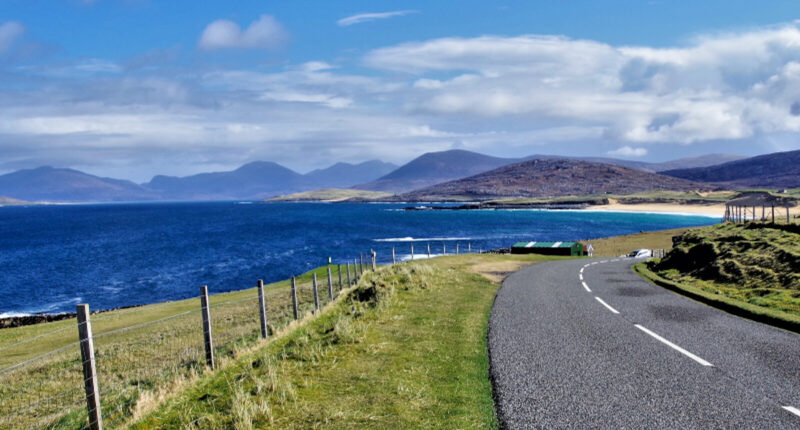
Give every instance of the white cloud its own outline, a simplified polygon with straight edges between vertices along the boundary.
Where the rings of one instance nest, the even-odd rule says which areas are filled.
[[[376,13],[366,13],[349,16],[338,20],[337,23],[340,26],[349,26],[355,24],[394,17],[407,15],[419,12],[415,10],[401,10],[399,11],[395,11]]]
[[[611,156],[616,156],[629,158],[640,157],[646,156],[648,152],[647,149],[639,147],[637,148],[633,148],[629,146],[624,146],[612,151],[608,151],[607,154]]]
[[[448,149],[457,141],[472,150],[503,156],[535,154],[594,155],[608,154],[623,157],[681,157],[687,152],[677,146],[705,142],[728,145],[719,152],[760,151],[800,149],[800,23],[706,37],[678,47],[614,46],[595,41],[544,35],[436,39],[375,49],[363,58],[363,64],[374,68],[362,74],[354,73],[345,60],[325,58],[265,72],[230,68],[196,70],[157,63],[134,72],[102,59],[82,59],[7,66],[4,77],[25,79],[24,91],[13,85],[0,86],[0,171],[43,164],[95,166],[94,172],[145,180],[154,173],[187,174],[209,169],[224,170],[255,159],[272,160],[303,171],[341,160],[357,161],[375,158],[402,163],[424,152]],[[230,21],[208,26],[203,49],[260,46],[248,32],[264,18],[243,30]]]
[[[249,27],[243,31],[237,23],[224,19],[214,21],[206,26],[198,42],[198,47],[205,50],[213,50],[227,48],[242,48],[275,49],[282,46],[288,40],[288,34],[282,25],[271,15],[261,15],[259,19],[251,23]]]
[[[18,22],[14,21],[10,21],[0,24],[0,54],[2,54],[9,50],[14,42],[25,32],[24,26]]]
[[[744,139],[775,132],[800,130],[800,111],[800,28],[795,23],[732,34],[719,34],[700,37],[683,47],[656,48],[643,46],[618,47],[590,40],[577,40],[561,36],[527,35],[513,37],[485,36],[470,38],[442,38],[375,49],[364,57],[364,63],[374,68],[410,74],[413,90],[405,103],[412,111],[453,117],[466,115],[493,118],[532,118],[554,125],[603,125],[608,139],[631,142],[662,142],[690,144],[694,142],[724,139]]]

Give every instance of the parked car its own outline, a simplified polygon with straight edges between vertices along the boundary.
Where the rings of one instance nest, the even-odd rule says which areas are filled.
[[[628,256],[630,258],[648,258],[652,256],[652,250],[648,249],[640,249],[632,251]]]

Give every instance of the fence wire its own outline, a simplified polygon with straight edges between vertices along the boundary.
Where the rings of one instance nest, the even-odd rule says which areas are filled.
[[[156,401],[196,375],[207,370],[200,300],[196,298],[170,305],[164,304],[91,317],[96,374],[100,397],[102,421],[106,428],[123,427],[135,416],[152,408]],[[0,429],[56,428],[88,428],[89,422],[84,386],[86,382],[75,319],[66,326],[24,339],[16,339],[1,348],[0,368]],[[209,296],[209,310],[216,361],[231,359],[262,342],[258,290],[254,288],[233,293],[234,300],[221,301],[227,296]],[[294,318],[290,287],[270,287],[263,292],[269,336],[286,327]],[[338,265],[332,265],[329,289],[327,272],[317,277],[317,302],[320,309],[332,301],[349,284],[344,263],[339,274]],[[295,282],[299,318],[316,310],[312,277],[305,275]],[[357,280],[356,270],[351,264],[351,281]],[[364,270],[371,268],[365,258]]]

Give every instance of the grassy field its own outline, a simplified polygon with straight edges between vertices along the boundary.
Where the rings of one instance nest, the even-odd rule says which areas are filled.
[[[496,279],[524,264],[546,260],[540,256],[508,256],[467,254],[385,267],[365,276],[356,288],[349,291],[321,316],[296,331],[274,341],[267,347],[241,358],[236,364],[201,381],[167,402],[165,406],[135,424],[134,428],[171,427],[232,428],[496,428],[486,354],[485,333],[489,310],[498,284],[479,274],[484,273]]]
[[[770,309],[800,317],[800,234],[758,223],[738,224],[725,223],[707,227],[692,229],[683,235],[681,240],[674,250],[658,263],[649,265],[650,270],[662,278],[682,284],[688,284],[700,290],[766,309]]]
[[[134,412],[151,403],[150,398],[161,396],[205,371],[199,299],[195,298],[95,314],[92,318],[96,358],[104,415],[111,427],[127,420]],[[83,378],[77,339],[75,318],[56,322],[0,330],[0,417],[0,428],[28,428],[52,426],[63,428],[80,428],[85,418],[82,383]],[[259,343],[258,333],[259,327],[257,291],[252,289],[210,296],[210,303],[216,355],[223,361],[232,359],[241,351]],[[285,329],[292,319],[287,280],[265,286],[266,308],[271,329],[275,332]],[[322,305],[328,303],[326,266],[298,277],[298,299],[301,316],[313,308],[310,278],[316,273],[320,282],[319,298]],[[332,266],[335,284],[338,280],[336,268]]]
[[[677,229],[664,230],[612,237],[609,238],[589,239],[582,242],[590,242],[594,247],[594,256],[601,257],[608,257],[626,255],[633,250],[645,248],[648,249],[663,249],[668,250],[672,248],[672,238],[686,232],[690,228],[679,228]]]

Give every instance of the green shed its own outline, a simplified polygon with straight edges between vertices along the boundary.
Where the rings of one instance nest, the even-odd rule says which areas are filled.
[[[547,242],[533,241],[531,242],[518,242],[513,245],[511,249],[511,254],[533,254],[575,256],[584,256],[583,248],[584,250],[583,244],[576,242]]]

